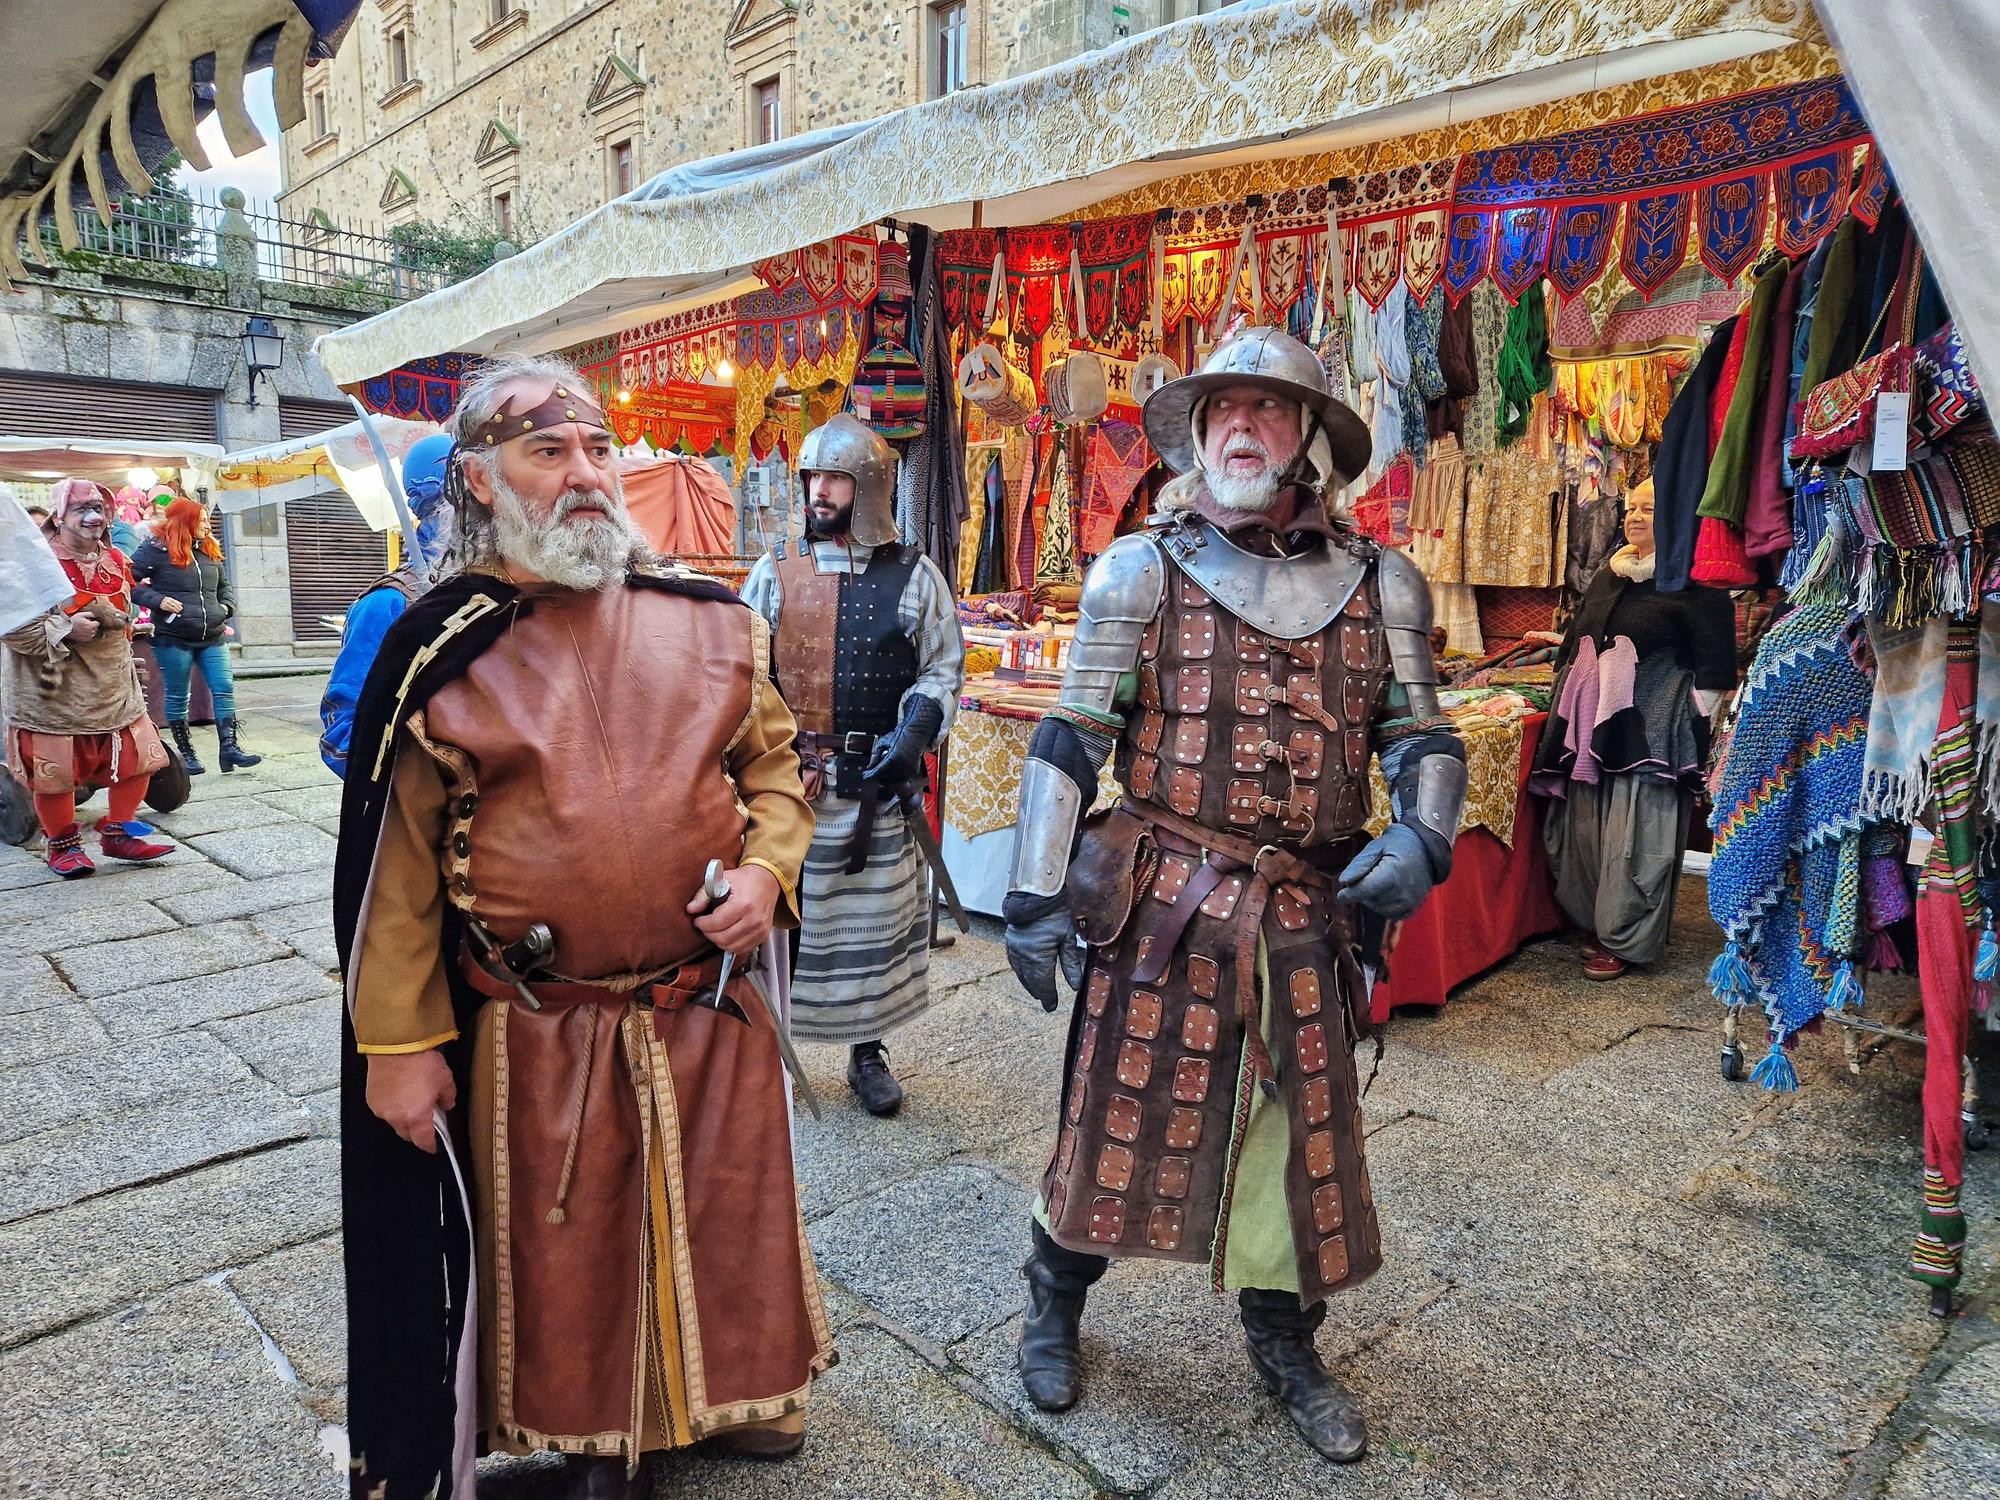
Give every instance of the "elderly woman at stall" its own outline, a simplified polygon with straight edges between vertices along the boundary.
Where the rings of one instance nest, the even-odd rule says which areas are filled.
[[[1583,969],[1589,978],[1605,981],[1658,958],[1667,940],[1693,806],[1708,748],[1709,713],[1735,680],[1734,615],[1727,593],[1699,586],[1664,593],[1654,587],[1653,491],[1650,479],[1626,497],[1623,546],[1590,580],[1561,646],[1553,708],[1543,733],[1529,787],[1558,804],[1546,819],[1544,833],[1559,902],[1586,935]]]

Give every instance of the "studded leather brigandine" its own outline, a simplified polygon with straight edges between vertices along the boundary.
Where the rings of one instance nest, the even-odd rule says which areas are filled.
[[[1182,568],[1170,564],[1160,605],[1139,646],[1138,694],[1115,751],[1128,806],[1092,822],[1069,882],[1094,947],[1072,1026],[1058,1140],[1041,1189],[1051,1235],[1072,1250],[1210,1263],[1221,1284],[1240,1147],[1235,1135],[1265,1068],[1291,1139],[1283,1183],[1301,1295],[1308,1306],[1379,1268],[1380,1237],[1364,1155],[1353,1047],[1366,1023],[1350,910],[1335,901],[1332,877],[1364,842],[1373,722],[1383,715],[1392,676],[1373,559],[1360,585],[1328,625],[1296,640],[1260,632],[1219,606]],[[1248,987],[1268,999],[1268,1065],[1238,984],[1239,963],[1256,964],[1259,937],[1266,983]],[[1127,906],[1078,885],[1105,847],[1114,866],[1129,858]],[[1267,845],[1297,858],[1288,878],[1259,880],[1241,857]]]

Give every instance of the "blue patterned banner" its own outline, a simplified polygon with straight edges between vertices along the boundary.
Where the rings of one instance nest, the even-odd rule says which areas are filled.
[[[1763,242],[1767,196],[1765,176],[1752,174],[1705,185],[1696,194],[1697,249],[1702,262],[1721,279],[1733,281],[1747,268]]]
[[[1786,164],[1774,172],[1773,183],[1778,218],[1776,234],[1777,247],[1788,256],[1803,256],[1837,225],[1845,211],[1851,175],[1851,150],[1841,149]]]
[[[1575,297],[1599,277],[1610,259],[1618,217],[1618,206],[1612,201],[1566,204],[1556,212],[1549,253],[1548,268],[1550,280],[1563,300]]]
[[[1443,279],[1449,299],[1455,306],[1472,287],[1487,275],[1490,264],[1492,229],[1490,215],[1468,212],[1453,215],[1447,236],[1446,257]]]
[[[1544,206],[1525,206],[1510,209],[1495,215],[1492,277],[1497,287],[1510,303],[1518,300],[1547,269],[1552,211]]]
[[[1686,259],[1689,225],[1689,192],[1677,192],[1636,199],[1626,205],[1619,263],[1627,279],[1648,299],[1680,269]]]

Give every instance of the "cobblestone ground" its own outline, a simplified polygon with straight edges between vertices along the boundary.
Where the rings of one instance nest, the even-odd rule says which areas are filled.
[[[1768,1096],[1717,1076],[1715,1010],[1700,981],[1714,939],[1691,881],[1670,955],[1653,973],[1606,986],[1581,983],[1572,940],[1547,940],[1461,992],[1439,1016],[1397,1020],[1367,1114],[1389,1266],[1334,1308],[1322,1348],[1367,1400],[1375,1451],[1346,1471],[1316,1461],[1251,1380],[1233,1313],[1192,1268],[1124,1264],[1094,1294],[1085,1323],[1087,1399],[1061,1418],[1028,1410],[1011,1372],[1027,1206],[1049,1139],[1063,1031],[1017,993],[991,927],[937,957],[934,1011],[892,1043],[910,1098],[902,1119],[880,1123],[854,1108],[834,1049],[807,1048],[830,1118],[800,1123],[799,1177],[843,1359],[816,1392],[806,1453],[779,1467],[677,1455],[661,1474],[660,1495],[1013,1497],[1361,1494],[1412,1500],[1454,1496],[2000,1496],[2000,1331],[1992,1316],[2000,1226],[2000,1148],[1970,1160],[1971,1272],[1958,1316],[1938,1322],[1900,1268],[1919,1198],[1918,1056],[1896,1047],[1849,1075],[1834,1041],[1806,1043],[1797,1096]],[[163,863],[61,885],[26,851],[0,848],[0,1493],[43,1497],[336,1496],[344,1396],[334,1128],[338,999],[327,897],[339,792],[311,751],[315,678],[245,684],[247,742],[270,757],[254,772],[200,777],[191,804],[162,823],[182,848]],[[494,1487],[516,1496],[554,1493],[547,1464],[494,1466]]]

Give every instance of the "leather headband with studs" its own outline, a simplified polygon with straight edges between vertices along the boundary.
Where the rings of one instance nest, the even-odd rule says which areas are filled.
[[[490,449],[506,441],[530,435],[534,432],[572,422],[582,423],[600,428],[606,428],[604,415],[594,400],[557,385],[549,397],[533,408],[519,412],[504,409],[494,414],[478,430],[471,446],[480,449]]]

